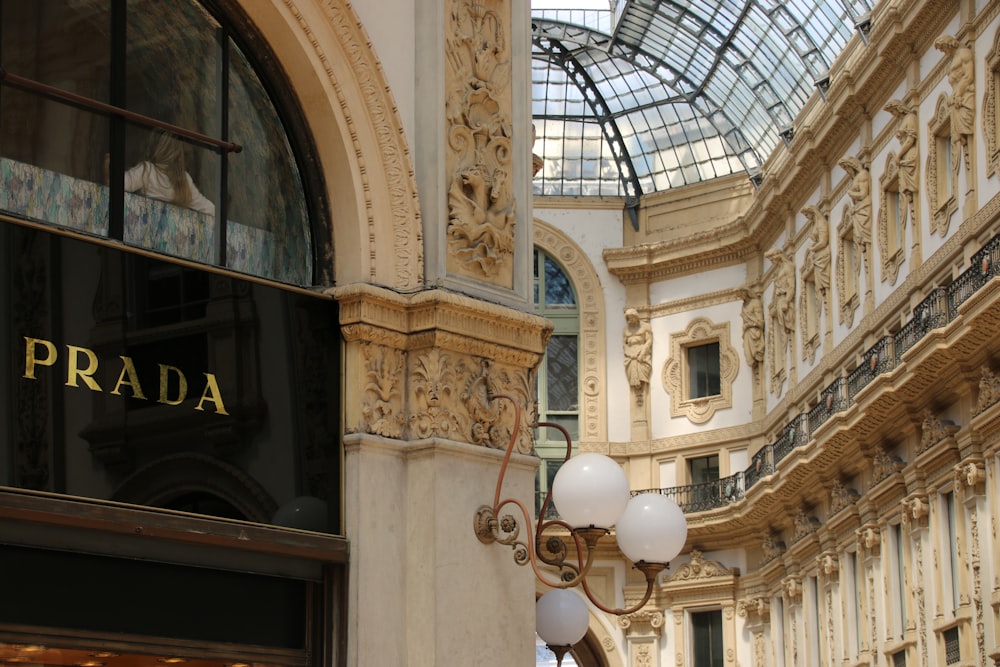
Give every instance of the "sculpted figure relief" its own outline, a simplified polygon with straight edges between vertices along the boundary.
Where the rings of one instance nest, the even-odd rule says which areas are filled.
[[[808,206],[801,210],[812,225],[810,236],[812,244],[806,252],[805,259],[806,266],[812,265],[814,278],[817,289],[821,295],[825,296],[830,285],[830,275],[831,257],[828,218],[815,206]]]
[[[897,159],[898,169],[898,189],[905,205],[902,208],[900,225],[905,226],[907,219],[916,220],[915,205],[915,198],[918,191],[918,177],[917,172],[919,159],[918,140],[918,119],[914,110],[899,100],[893,98],[884,108],[900,121],[895,135],[899,141],[899,154]]]
[[[975,100],[974,55],[971,49],[961,45],[955,37],[943,34],[934,41],[935,48],[952,57],[948,73],[948,80],[952,87],[952,94],[949,100],[953,165],[953,170],[957,173],[960,164],[964,162],[967,172],[970,167],[969,141],[974,132],[975,122]],[[959,160],[960,154],[963,159]]]
[[[764,361],[765,348],[764,330],[765,326],[763,305],[761,299],[761,291],[759,285],[755,283],[738,291],[743,301],[741,316],[743,323],[743,336],[745,359],[752,368],[758,367]]]
[[[992,371],[989,367],[984,366],[981,370],[981,379],[979,385],[979,391],[976,408],[976,414],[981,413],[1000,399],[1000,379]]]
[[[652,330],[648,323],[640,319],[637,310],[633,308],[625,310],[626,325],[623,332],[623,347],[625,358],[625,370],[629,385],[635,395],[638,404],[642,405],[643,397],[651,375]]]
[[[872,214],[871,185],[870,173],[856,157],[849,156],[840,160],[839,165],[846,170],[851,178],[851,183],[847,193],[851,201],[851,206],[848,212],[855,246],[860,254],[867,272],[870,254],[872,236],[871,232]],[[856,267],[861,264],[856,262]]]
[[[765,253],[765,257],[773,263],[775,268],[772,299],[768,307],[769,325],[769,339],[772,365],[771,380],[772,391],[777,394],[784,379],[789,345],[793,339],[794,331],[795,268],[791,260],[783,250],[774,247]]]

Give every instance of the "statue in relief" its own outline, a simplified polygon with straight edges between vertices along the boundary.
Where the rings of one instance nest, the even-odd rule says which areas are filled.
[[[642,404],[645,388],[648,384],[651,374],[652,331],[649,323],[640,319],[637,310],[633,308],[625,310],[626,325],[623,332],[623,348],[625,359],[625,369],[628,382],[637,399],[638,405]]]
[[[948,80],[952,87],[952,94],[949,100],[953,169],[956,174],[960,165],[964,162],[967,172],[970,167],[969,140],[974,133],[975,123],[975,100],[974,55],[971,49],[961,45],[954,36],[944,35],[937,38],[934,43],[935,48],[952,57],[948,72]]]
[[[811,224],[810,237],[812,244],[805,254],[805,264],[813,266],[813,274],[816,287],[820,294],[825,296],[830,285],[830,277],[831,257],[828,219],[818,207],[810,205],[804,208],[802,212]]]
[[[839,164],[848,174],[851,178],[851,183],[848,189],[847,193],[851,203],[848,213],[853,234],[853,241],[860,254],[866,268],[866,275],[869,262],[872,238],[872,215],[871,182],[870,173],[862,164],[860,160],[851,155],[840,160]],[[860,267],[860,263],[855,264]]]
[[[740,297],[743,301],[741,316],[743,323],[743,337],[745,358],[747,363],[753,368],[757,367],[763,362],[765,354],[765,345],[764,330],[765,326],[763,305],[761,299],[761,291],[759,285],[755,283],[739,290]]]
[[[918,137],[918,120],[917,115],[913,109],[898,99],[892,99],[883,107],[899,120],[896,135],[899,142],[899,154],[897,158],[898,174],[898,191],[903,201],[901,213],[900,227],[904,227],[909,219],[915,221],[915,203],[918,190],[918,166],[919,160]]]

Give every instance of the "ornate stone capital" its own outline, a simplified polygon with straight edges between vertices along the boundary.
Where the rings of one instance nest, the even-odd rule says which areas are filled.
[[[659,610],[653,609],[643,609],[634,613],[618,617],[618,624],[625,632],[627,636],[639,636],[660,635],[665,622],[664,614]]]
[[[982,460],[967,460],[955,466],[955,478],[956,486],[966,489],[967,494],[976,494],[983,493],[984,491],[986,477],[985,464]]]
[[[929,511],[929,504],[925,496],[912,495],[902,500],[902,520],[905,525],[909,525],[913,527],[926,527]]]
[[[858,543],[859,551],[863,551],[872,556],[876,556],[880,553],[881,533],[877,525],[869,523],[864,525],[856,531]]]
[[[750,622],[769,622],[770,618],[770,600],[762,596],[757,596],[737,602],[736,611],[739,617],[747,619]]]

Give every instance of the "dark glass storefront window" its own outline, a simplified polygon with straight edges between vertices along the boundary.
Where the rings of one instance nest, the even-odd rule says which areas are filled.
[[[0,89],[0,210],[21,218],[55,224],[74,231],[119,240],[128,245],[295,285],[313,285],[314,249],[309,201],[283,117],[250,59],[226,24],[193,0],[94,0],[90,2],[0,0],[0,65],[4,77]]]
[[[19,225],[0,223],[0,247],[4,269],[0,275],[0,342],[7,351],[0,391],[0,423],[7,425],[6,437],[0,439],[0,485],[335,533],[339,533],[339,341],[336,305],[333,301],[153,259]]]

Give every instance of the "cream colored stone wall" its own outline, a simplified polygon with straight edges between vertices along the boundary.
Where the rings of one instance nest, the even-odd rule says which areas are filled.
[[[732,404],[700,424],[688,414],[672,414],[668,390],[651,383],[652,442],[634,437],[634,414],[609,412],[610,448],[626,457],[633,488],[642,488],[662,470],[675,471],[671,484],[687,484],[686,458],[747,448],[751,456],[777,439],[788,423],[818,405],[824,389],[870,359],[864,353],[885,336],[899,330],[933,288],[948,284],[970,267],[969,257],[1000,230],[1000,180],[990,161],[996,153],[996,106],[988,92],[996,79],[1000,8],[994,3],[902,2],[887,0],[876,7],[868,46],[858,41],[834,66],[825,102],[815,95],[797,122],[791,146],[779,146],[765,165],[761,188],[739,190],[728,200],[708,184],[643,200],[638,233],[623,225],[623,245],[591,253],[590,260],[619,280],[626,305],[649,309],[653,331],[654,369],[668,368],[675,353],[670,338],[700,319],[728,325],[741,362]],[[647,613],[662,612],[667,621],[654,653],[660,664],[682,664],[691,658],[685,647],[685,608],[722,608],[731,658],[740,664],[887,664],[891,654],[904,650],[908,664],[943,664],[944,632],[958,628],[963,664],[990,665],[1000,659],[1000,589],[996,561],[1000,489],[992,410],[977,397],[990,396],[1000,349],[994,334],[996,279],[963,306],[957,320],[921,341],[891,372],[875,379],[750,489],[744,501],[689,516],[688,552],[672,565]],[[930,159],[943,147],[932,136],[948,127],[954,53],[934,44],[944,34],[971,48],[976,90],[975,132],[970,136],[970,167],[961,159],[952,204],[935,200],[930,190],[952,179]],[[758,280],[767,324],[782,261],[774,250],[782,250],[794,271],[794,317],[781,379],[777,380],[772,338],[764,361],[756,372],[743,349],[740,287]],[[917,115],[915,199],[900,244],[891,246],[886,197],[902,186],[899,161],[907,107]],[[951,584],[937,576],[949,554],[945,494],[954,494],[959,586],[957,609],[951,606]],[[897,600],[895,530],[902,530],[907,625],[896,629],[901,611]],[[825,279],[814,233],[816,211],[828,222],[829,262]],[[857,261],[852,290],[846,275],[853,234],[868,232],[870,241]],[[870,184],[869,228],[852,226],[864,218],[858,173]],[[608,378],[620,372],[617,343],[608,337]],[[699,577],[676,578],[690,565],[698,565]],[[802,319],[810,303],[819,310],[814,323]],[[609,307],[609,332],[619,314]]]

